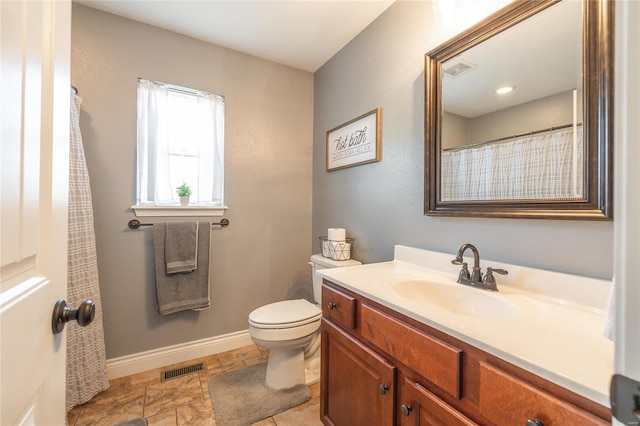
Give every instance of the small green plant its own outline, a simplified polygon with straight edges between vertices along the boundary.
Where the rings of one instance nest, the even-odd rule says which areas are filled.
[[[189,185],[184,182],[179,186],[175,188],[177,193],[180,197],[187,197],[191,195],[192,191]]]

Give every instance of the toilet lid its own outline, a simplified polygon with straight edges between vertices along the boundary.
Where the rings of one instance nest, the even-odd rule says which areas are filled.
[[[256,309],[249,314],[249,321],[254,325],[267,327],[277,325],[281,326],[283,325],[296,326],[303,325],[321,318],[322,312],[319,307],[303,299],[297,299],[278,302],[266,305]]]

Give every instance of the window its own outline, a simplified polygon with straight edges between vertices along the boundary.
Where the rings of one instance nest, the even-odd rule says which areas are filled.
[[[187,183],[192,189],[190,206],[223,207],[224,171],[224,97],[209,93],[144,79],[138,79],[137,104],[137,207],[152,206],[177,206],[180,202],[175,188],[183,183]]]

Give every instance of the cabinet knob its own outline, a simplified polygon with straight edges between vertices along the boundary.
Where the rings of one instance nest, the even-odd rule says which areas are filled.
[[[328,308],[331,310],[335,309],[337,307],[336,303],[332,302],[329,302],[328,304]]]
[[[381,384],[378,387],[379,392],[381,395],[385,395],[388,391],[389,389],[387,385]]]
[[[536,419],[530,420],[532,419],[528,419],[525,424],[525,426],[544,426],[544,425],[540,420]]]
[[[407,405],[403,404],[402,406],[401,404],[401,411],[404,416],[409,416],[412,410],[412,409],[411,405]]]

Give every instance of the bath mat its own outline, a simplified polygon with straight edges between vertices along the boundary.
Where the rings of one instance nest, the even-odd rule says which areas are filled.
[[[264,382],[266,367],[266,363],[261,363],[249,367],[220,374],[212,377],[208,383],[216,424],[223,426],[245,426],[267,418],[308,401],[311,397],[311,393],[308,387],[303,384],[281,390],[274,390],[267,387]]]
[[[147,426],[148,422],[146,418],[142,417],[141,417],[139,418],[138,418],[122,422],[117,424],[116,426]]]

